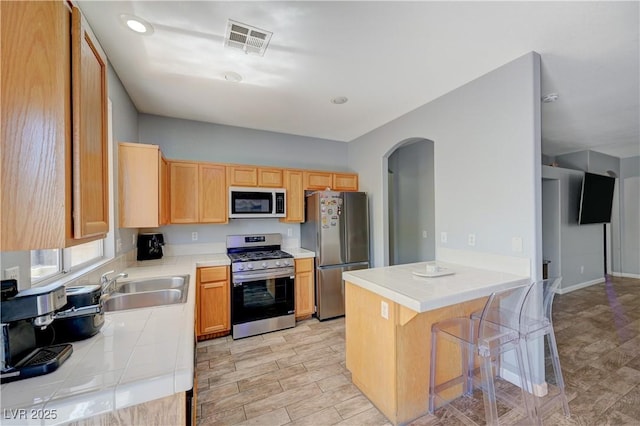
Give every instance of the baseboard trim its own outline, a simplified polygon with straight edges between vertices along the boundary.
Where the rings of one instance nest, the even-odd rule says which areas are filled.
[[[640,279],[640,274],[636,274],[619,272],[612,272],[610,275],[617,277],[627,278]]]
[[[575,284],[568,287],[563,287],[559,289],[558,294],[564,294],[594,285],[596,284],[605,282],[605,278],[603,277],[597,279],[585,282]]]
[[[521,388],[521,380],[520,376],[511,371],[507,369],[501,368],[500,371],[500,376],[504,379],[513,384]],[[548,392],[548,386],[546,382],[541,383],[534,383],[532,388],[533,390],[533,394],[538,397],[544,397]]]

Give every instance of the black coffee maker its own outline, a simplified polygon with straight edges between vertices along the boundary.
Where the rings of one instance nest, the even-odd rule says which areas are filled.
[[[163,254],[162,246],[164,245],[163,233],[138,233],[137,250],[137,260],[149,260],[162,258]]]

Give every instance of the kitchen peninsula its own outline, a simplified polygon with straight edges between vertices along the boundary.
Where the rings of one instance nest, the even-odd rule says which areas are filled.
[[[449,263],[437,262],[437,266],[452,274],[430,278],[425,277],[427,262],[361,270],[344,273],[345,289],[346,364],[352,375],[353,382],[393,424],[403,424],[425,414],[428,410],[429,372],[432,324],[451,317],[466,316],[483,307],[487,297],[493,292],[529,282],[529,277],[525,276]],[[440,350],[452,352],[450,356],[439,358],[449,360],[448,365],[438,366],[437,383],[447,380],[459,374],[460,359],[453,348],[446,345],[439,345]]]

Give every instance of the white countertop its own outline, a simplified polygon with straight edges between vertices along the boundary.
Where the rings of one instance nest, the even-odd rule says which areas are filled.
[[[283,247],[282,250],[290,254],[295,258],[311,258],[315,257],[315,252],[305,249],[297,247],[296,248],[288,247]]]
[[[193,387],[194,361],[194,321],[197,267],[223,266],[231,265],[226,253],[168,256],[157,260],[139,261],[124,271],[128,273],[129,277],[118,281],[123,282],[141,278],[189,274],[188,298],[186,303],[105,313],[105,322],[99,333],[88,339],[72,343],[74,353],[57,370],[49,374],[20,381],[4,384],[0,387],[2,414],[0,423],[4,425],[55,425],[94,416],[189,390]],[[41,419],[30,415],[31,409],[55,410],[55,419]],[[297,248],[285,250],[298,258],[313,257],[315,253]],[[25,410],[25,417],[18,418],[16,410]]]
[[[343,279],[379,295],[389,299],[417,312],[423,312],[487,296],[492,292],[522,284],[526,284],[530,281],[529,277],[455,264],[440,262],[421,262],[417,263],[352,271],[343,273]],[[427,264],[436,264],[454,274],[430,278],[415,276],[413,272],[425,273]]]

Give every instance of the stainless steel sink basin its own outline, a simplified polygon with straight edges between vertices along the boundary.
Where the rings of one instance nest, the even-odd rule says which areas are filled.
[[[152,291],[136,293],[121,294],[115,293],[111,294],[103,303],[105,311],[115,311],[140,308],[182,303],[186,302],[186,292],[175,289],[165,289]]]
[[[103,301],[103,306],[105,311],[115,311],[158,306],[185,303],[188,295],[189,279],[188,275],[176,276],[157,277],[130,281],[119,284],[115,291],[107,296]]]
[[[175,276],[157,277],[145,279],[135,280],[120,283],[114,292],[121,293],[134,293],[158,290],[167,289],[184,289],[188,284],[188,275],[182,276]]]

